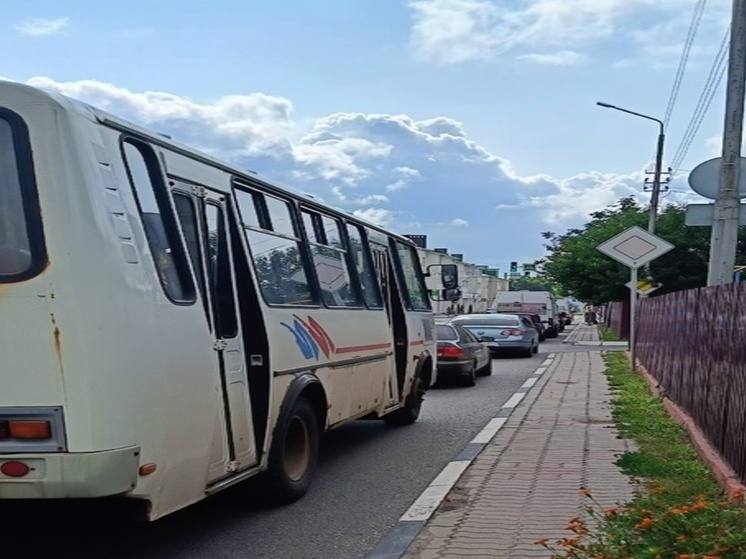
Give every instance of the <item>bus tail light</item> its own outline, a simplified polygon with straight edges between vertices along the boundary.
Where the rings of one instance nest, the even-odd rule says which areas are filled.
[[[28,465],[22,462],[18,461],[11,461],[5,462],[0,466],[0,472],[6,476],[11,477],[23,477],[29,473],[31,469]]]
[[[38,440],[51,438],[51,426],[49,421],[39,420],[9,420],[9,425],[10,437],[18,439],[34,439]]]
[[[0,407],[0,455],[14,453],[66,452],[67,445],[62,407]]]

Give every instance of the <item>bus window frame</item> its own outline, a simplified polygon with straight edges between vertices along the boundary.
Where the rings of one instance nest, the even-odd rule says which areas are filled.
[[[264,304],[271,308],[286,309],[315,309],[324,308],[309,247],[309,242],[302,224],[298,201],[282,193],[278,193],[254,183],[241,180],[235,176],[231,180],[233,202],[247,252],[248,260],[255,278],[259,280],[250,239],[246,233],[252,231],[273,236],[298,243],[300,258],[306,277],[312,302],[307,304],[286,304],[269,302],[258,282],[256,288],[259,296]],[[272,222],[265,196],[271,196],[288,204],[290,217],[296,237],[291,237],[271,230]],[[245,224],[238,193],[243,193],[251,198],[260,227]]]
[[[47,267],[48,261],[39,196],[29,130],[25,120],[18,114],[6,108],[0,108],[0,118],[9,124],[12,145],[14,152],[23,213],[24,223],[31,258],[29,264],[24,271],[18,273],[0,275],[0,284],[15,283],[27,280],[37,276]]]
[[[384,297],[378,275],[375,271],[375,267],[368,235],[368,230],[363,224],[349,220],[344,220],[344,234],[348,248],[348,257],[356,279],[356,284],[360,292],[361,299],[366,308],[370,310],[384,310]],[[379,305],[371,305],[366,300],[363,288],[363,283],[352,252],[351,244],[349,234],[349,227],[354,227],[359,234],[362,246],[362,256],[372,277],[378,297]]]
[[[167,181],[159,152],[149,140],[130,133],[124,133],[119,136],[119,148],[121,159],[136,206],[140,225],[143,229],[143,235],[151,256],[150,260],[162,292],[171,303],[178,306],[192,306],[197,302],[198,288],[193,277],[191,261]],[[182,293],[189,299],[180,300],[173,297],[165,285],[159,272],[150,238],[147,233],[138,188],[135,184],[125,148],[125,144],[129,144],[139,152],[146,166],[154,199],[158,208],[170,245],[176,271],[182,284]],[[152,164],[156,165],[156,174],[153,170]],[[143,147],[148,153],[142,152]]]
[[[368,308],[365,303],[355,264],[351,254],[349,240],[346,229],[347,221],[326,211],[301,203],[298,209],[308,251],[314,276],[314,281],[320,295],[320,305],[330,310],[364,310]],[[350,286],[356,297],[358,303],[354,305],[328,305],[324,300],[321,287],[321,283],[318,278],[315,261],[312,250],[312,246],[317,246],[343,252],[343,260],[350,282]],[[337,227],[337,232],[344,246],[343,248],[338,248],[329,244],[323,225],[323,217],[333,220]],[[309,214],[315,240],[311,240],[306,229],[306,224],[303,218],[304,213]]]
[[[400,285],[399,289],[405,303],[405,307],[408,312],[433,312],[432,306],[419,259],[416,255],[416,247],[393,237],[389,237],[390,245],[390,250],[393,254],[395,263],[397,280]],[[423,296],[423,300],[426,304],[426,308],[415,308],[411,301],[411,297],[405,277],[400,255],[398,247],[399,245],[408,249],[411,254],[414,250],[413,261],[419,273],[418,281],[420,285],[420,289]]]

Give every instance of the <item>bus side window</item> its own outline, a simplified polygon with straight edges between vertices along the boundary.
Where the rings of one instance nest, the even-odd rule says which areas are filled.
[[[196,208],[191,195],[180,191],[172,191],[172,194],[178,219],[186,244],[189,257],[204,300],[205,298],[204,273],[202,265],[202,257],[200,249],[200,242]]]
[[[365,303],[368,308],[382,308],[381,292],[377,280],[377,275],[373,266],[369,246],[367,240],[363,235],[360,226],[348,222],[347,227],[349,242],[349,248],[360,282]]]
[[[156,154],[148,144],[132,138],[125,138],[122,144],[123,153],[130,181],[134,189],[136,200],[149,246],[153,257],[160,282],[167,296],[174,303],[194,303],[195,295],[184,251],[173,214],[168,201],[167,194]]]
[[[236,189],[236,198],[245,232],[250,249],[260,289],[266,302],[271,305],[312,305],[316,304],[311,288],[308,271],[304,262],[300,236],[294,225],[292,206],[288,201],[254,191],[250,192]]]
[[[412,247],[394,241],[398,257],[398,264],[402,286],[406,293],[404,293],[408,310],[430,310],[430,302],[415,249]]]
[[[206,249],[208,256],[207,260],[216,326],[216,333],[217,337],[230,338],[235,337],[238,332],[238,325],[235,307],[231,265],[228,248],[228,243],[223,208],[213,203],[206,203],[205,208],[205,220],[207,232]]]
[[[352,281],[352,276],[349,269],[345,240],[343,239],[339,220],[304,208],[302,214],[314,265],[322,299],[327,307],[362,307],[358,291]]]

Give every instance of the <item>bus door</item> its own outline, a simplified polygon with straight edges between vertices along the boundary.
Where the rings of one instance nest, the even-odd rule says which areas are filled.
[[[247,375],[246,354],[237,298],[234,255],[230,235],[229,212],[228,195],[205,189],[201,193],[202,222],[204,231],[202,238],[206,282],[205,289],[209,303],[207,315],[211,323],[214,339],[214,349],[219,363],[227,440],[228,464],[222,471],[210,471],[212,479],[236,472],[256,463],[258,459],[254,431],[252,427],[252,414]]]
[[[396,369],[396,393],[393,393],[393,387],[389,386],[391,400],[401,401],[408,362],[408,354],[409,350],[405,315],[402,300],[399,294],[393,264],[388,246],[371,241],[370,245],[375,266],[381,287],[382,296],[391,328],[393,338]]]

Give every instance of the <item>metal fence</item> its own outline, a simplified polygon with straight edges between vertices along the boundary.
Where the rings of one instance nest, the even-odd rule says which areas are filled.
[[[639,301],[637,320],[636,357],[658,382],[669,398],[685,410],[701,428],[709,440],[730,464],[742,480],[746,480],[746,284],[741,283],[682,291]]]

